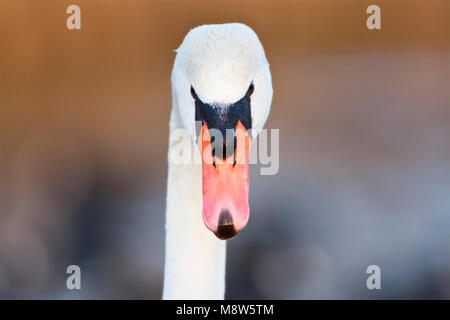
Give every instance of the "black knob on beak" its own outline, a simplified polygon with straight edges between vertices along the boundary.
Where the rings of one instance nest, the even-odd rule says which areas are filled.
[[[219,216],[218,230],[215,234],[218,238],[222,240],[226,240],[231,238],[235,236],[237,233],[234,226],[232,217],[228,209],[222,209],[222,210]]]

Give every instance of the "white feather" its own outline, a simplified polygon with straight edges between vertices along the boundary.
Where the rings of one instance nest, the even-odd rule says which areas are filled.
[[[225,108],[243,97],[252,82],[255,89],[251,97],[252,131],[254,138],[264,124],[268,115],[273,94],[269,66],[259,39],[252,29],[245,25],[237,23],[215,25],[205,25],[192,29],[186,36],[177,53],[172,73],[172,87],[173,105],[170,124],[170,133],[178,129],[186,130],[186,138],[182,140],[187,147],[200,152],[195,142],[195,107],[190,88],[194,88],[199,98],[204,102],[214,105],[218,108]],[[166,250],[164,288],[163,299],[223,299],[225,287],[225,254],[226,242],[218,239],[204,225],[202,219],[202,173],[200,164],[174,164],[169,157],[169,168],[166,219]],[[174,146],[173,142],[169,143],[169,154]]]

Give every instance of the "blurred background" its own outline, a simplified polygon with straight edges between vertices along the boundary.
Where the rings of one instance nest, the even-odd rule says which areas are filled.
[[[127,298],[160,299],[162,290],[164,251],[164,224],[169,112],[171,108],[170,74],[176,49],[192,27],[208,23],[245,22],[259,34],[271,66],[274,90],[272,109],[266,128],[280,128],[280,171],[275,176],[260,176],[258,166],[251,167],[250,198],[252,217],[245,231],[228,243],[226,298],[299,299],[450,298],[450,1],[388,0],[207,1],[5,0],[0,2],[0,298],[80,299]],[[82,269],[82,290],[66,290],[66,267],[75,263]],[[82,30],[66,29],[66,8],[74,3],[81,7]],[[366,29],[366,9],[371,3],[381,6],[381,30]],[[366,267],[375,263],[381,267],[381,290],[366,289]]]

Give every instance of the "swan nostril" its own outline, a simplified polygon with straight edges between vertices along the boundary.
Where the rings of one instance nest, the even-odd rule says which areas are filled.
[[[220,213],[219,218],[218,224],[221,225],[233,225],[233,219],[229,210],[227,209],[222,209]]]
[[[226,240],[231,238],[235,236],[237,233],[236,229],[235,229],[232,217],[228,209],[222,209],[222,210],[219,216],[218,230],[214,233],[218,238],[222,240]]]

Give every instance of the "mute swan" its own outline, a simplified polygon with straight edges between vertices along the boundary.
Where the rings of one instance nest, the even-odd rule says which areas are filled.
[[[261,43],[252,29],[241,23],[198,26],[187,34],[177,52],[171,77],[173,105],[170,120],[170,134],[182,129],[188,138],[180,142],[200,154],[208,144],[202,142],[200,135],[208,140],[212,128],[224,132],[228,129],[235,130],[235,134],[254,139],[268,117],[273,93],[269,66]],[[168,185],[167,190],[165,271],[163,299],[223,299],[225,288],[225,263],[226,241],[246,226],[249,217],[248,194],[248,143],[242,144],[238,142],[234,150],[234,156],[243,155],[243,162],[236,164],[225,163],[226,157],[216,156],[213,163],[177,163],[171,159],[170,154],[176,143],[169,138]],[[224,150],[235,140],[227,138],[223,142]],[[196,127],[196,120],[200,122],[201,128]],[[211,155],[211,149],[206,149],[206,154]]]

